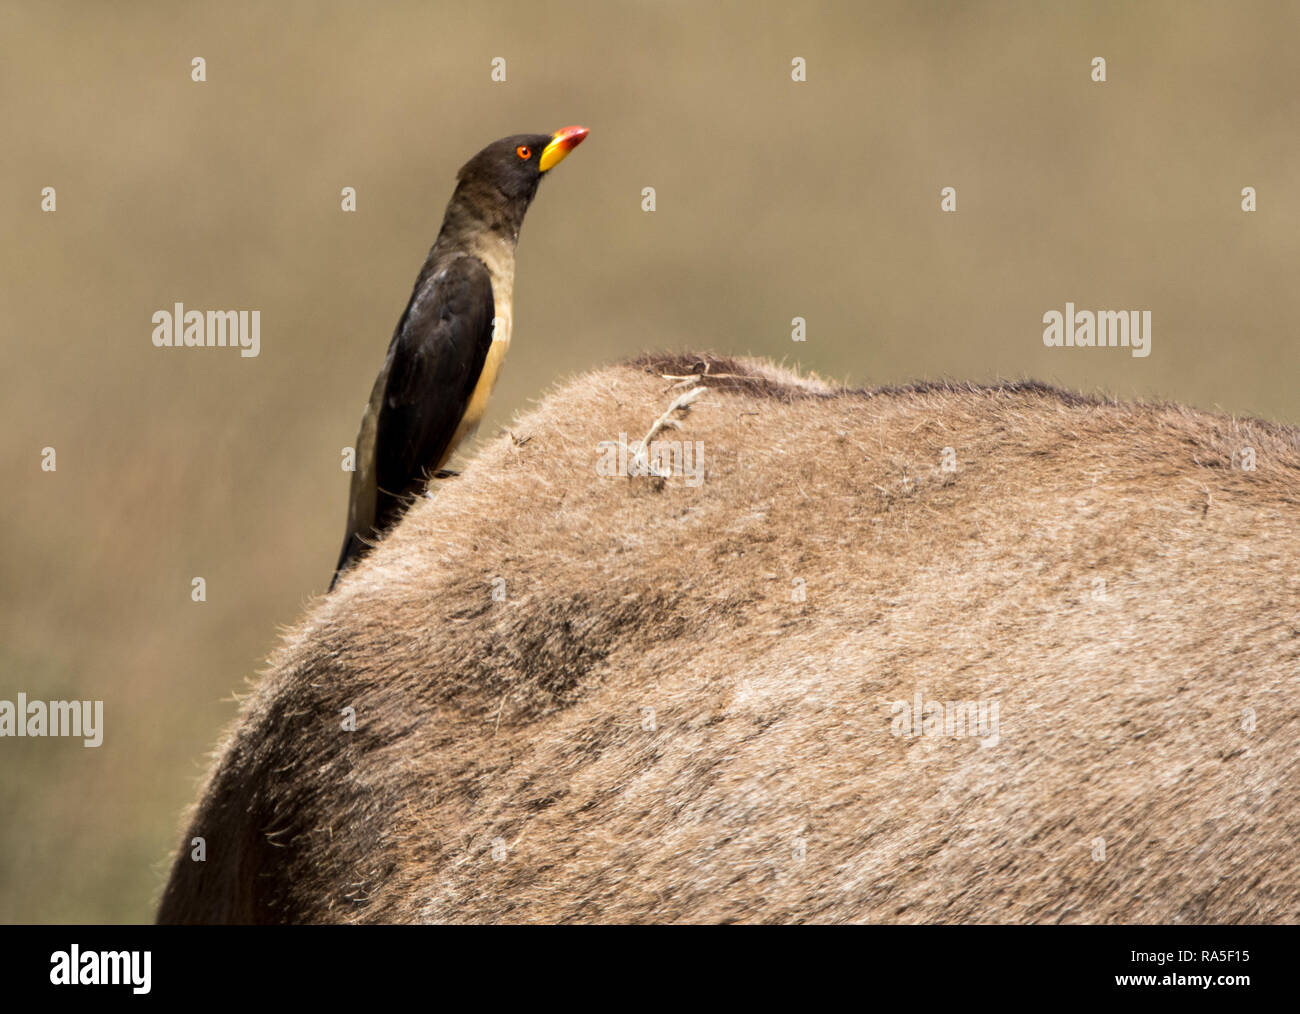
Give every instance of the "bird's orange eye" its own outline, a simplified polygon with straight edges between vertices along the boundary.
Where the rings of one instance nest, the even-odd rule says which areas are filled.
[[[531,151],[529,147],[525,146],[519,146],[516,150],[518,157],[525,160],[529,159],[531,155]]]

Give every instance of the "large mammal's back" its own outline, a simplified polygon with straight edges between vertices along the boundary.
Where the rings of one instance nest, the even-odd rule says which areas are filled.
[[[704,394],[669,440],[699,442],[703,480],[605,477],[603,441],[637,440],[677,394],[660,375],[693,372],[693,356],[602,369],[563,386],[412,511],[396,531],[292,632],[247,705],[185,839],[205,837],[207,862],[179,858],[159,916],[171,920],[449,920],[1294,921],[1300,917],[1300,443],[1294,430],[1179,409],[1094,402],[1033,385],[842,392],[753,363],[711,360]],[[900,736],[916,701],[939,729]],[[984,719],[977,735],[943,735],[954,717]],[[345,708],[355,708],[356,731],[342,730]]]

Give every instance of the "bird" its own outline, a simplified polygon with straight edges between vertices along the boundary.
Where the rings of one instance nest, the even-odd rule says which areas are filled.
[[[568,126],[550,134],[517,134],[497,140],[474,155],[460,170],[437,237],[416,279],[413,291],[395,330],[363,416],[356,444],[345,537],[330,589],[394,524],[481,421],[511,338],[515,254],[522,222],[543,178],[589,135],[587,127]]]

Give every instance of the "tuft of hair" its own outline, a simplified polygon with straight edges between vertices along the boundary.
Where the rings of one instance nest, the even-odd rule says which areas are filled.
[[[1300,918],[1300,762],[1300,431],[1168,405],[1117,403],[1028,382],[987,385],[940,383],[855,391],[751,359],[659,353],[598,370],[561,385],[425,500],[284,639],[223,745],[183,840],[207,838],[207,862],[179,853],[158,914],[162,922],[1293,922]],[[691,443],[700,482],[688,482],[665,454],[653,475],[602,474],[601,459],[624,433],[631,450],[658,418],[657,440]],[[680,393],[705,387],[688,407],[667,413]]]

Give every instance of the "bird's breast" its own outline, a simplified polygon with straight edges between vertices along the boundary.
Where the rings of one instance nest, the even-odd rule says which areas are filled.
[[[510,343],[512,327],[512,296],[514,265],[513,251],[498,251],[490,249],[476,253],[488,268],[493,291],[494,311],[492,326],[492,339],[483,366],[456,431],[436,467],[441,468],[452,455],[460,443],[474,434],[484,415]]]

